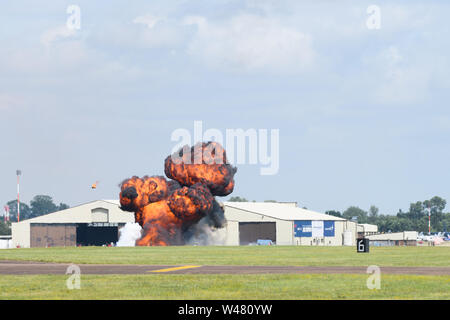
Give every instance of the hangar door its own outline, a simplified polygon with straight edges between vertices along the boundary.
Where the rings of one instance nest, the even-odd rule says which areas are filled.
[[[107,245],[111,243],[116,243],[118,240],[118,225],[110,223],[89,223],[91,224],[83,223],[77,224],[76,241],[77,245],[88,246],[98,246]]]
[[[250,243],[256,243],[258,239],[262,239],[271,240],[274,242],[276,241],[276,222],[239,222],[239,231],[240,245],[247,245]]]
[[[65,246],[76,246],[76,226],[69,224],[30,224],[30,241],[31,239],[30,247],[42,247]]]

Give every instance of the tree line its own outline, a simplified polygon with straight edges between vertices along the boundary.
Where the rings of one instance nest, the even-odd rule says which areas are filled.
[[[390,232],[413,231],[428,233],[428,216],[430,211],[431,228],[431,232],[447,232],[450,228],[450,212],[445,213],[446,200],[440,197],[436,196],[428,200],[411,203],[408,211],[404,212],[400,209],[395,215],[389,214],[380,214],[379,209],[373,205],[366,211],[356,206],[351,206],[342,212],[335,210],[329,210],[324,213],[350,220],[354,220],[361,224],[367,223],[377,225],[379,232]],[[236,196],[238,197],[232,197],[227,201],[246,202],[249,200]],[[273,200],[269,200],[268,202],[273,202]]]
[[[40,216],[69,208],[67,204],[63,203],[55,204],[51,196],[45,195],[36,195],[30,202],[29,204],[20,201],[20,221]],[[5,223],[3,217],[0,222],[0,235],[10,235],[10,222],[17,222],[18,218],[18,209],[17,200],[10,200],[6,204],[9,208],[10,221]]]
[[[431,213],[431,232],[449,231],[450,227],[450,212],[445,213],[446,200],[440,197],[436,196],[428,200],[411,203],[408,211],[404,212],[400,209],[396,215],[380,214],[378,208],[373,205],[366,211],[356,206],[351,206],[342,212],[335,210],[329,210],[324,213],[334,216],[356,221],[361,224],[365,223],[378,225],[378,232],[394,232],[409,231],[428,232],[428,214]],[[20,221],[51,213],[69,208],[68,204],[62,203],[58,205],[54,203],[52,197],[45,195],[37,195],[31,200],[29,205],[22,202],[20,204]],[[0,222],[0,235],[10,234],[10,222],[14,222],[17,222],[17,200],[12,200],[6,203],[10,209],[10,221],[6,223],[2,219]],[[246,198],[235,196],[227,200],[233,202],[249,202]],[[277,202],[274,200],[267,200],[264,202]]]

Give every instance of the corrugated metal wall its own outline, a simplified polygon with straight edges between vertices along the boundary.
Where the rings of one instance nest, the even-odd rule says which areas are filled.
[[[71,246],[76,246],[76,224],[31,224],[30,232],[31,234],[31,239],[30,247],[38,247]]]

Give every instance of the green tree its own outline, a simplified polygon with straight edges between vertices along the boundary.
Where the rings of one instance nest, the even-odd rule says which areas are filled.
[[[9,207],[10,211],[10,221],[15,222],[17,222],[17,218],[18,213],[17,206],[17,200],[12,200],[6,203]],[[32,217],[30,208],[26,203],[20,202],[20,221],[31,218]]]
[[[400,210],[399,208],[398,214],[397,212],[397,217],[400,218],[408,218],[408,213],[404,213],[401,208]]]
[[[234,202],[248,202],[248,200],[244,198],[242,198],[238,196],[234,196],[232,197],[227,201]]]
[[[445,208],[446,204],[446,200],[443,199],[437,196],[436,196],[432,198],[432,199],[424,201],[424,207],[429,209],[431,212],[431,225],[434,231],[442,231],[443,227],[443,221],[444,215],[443,211]]]
[[[432,231],[442,231],[444,227],[443,224],[445,215],[443,211],[446,205],[446,200],[443,199],[437,196],[436,196],[429,200],[415,202],[410,204],[409,212],[402,214],[404,213],[399,212],[396,217],[403,218],[407,218],[411,220],[415,231],[424,232],[428,232],[428,217],[430,211],[431,213],[431,218],[430,216]]]
[[[443,228],[442,226],[442,231],[449,232],[450,230],[450,213],[446,213],[445,215],[444,213],[444,216],[442,220],[442,222]]]
[[[372,205],[369,209],[369,213],[367,221],[372,224],[376,224],[377,219],[379,214],[379,208],[375,207],[377,206]]]
[[[58,211],[58,206],[53,203],[53,201],[52,197],[45,195],[37,195],[30,201],[30,205],[32,214],[32,217],[35,217]]]
[[[342,217],[342,215],[340,211],[330,210],[328,211],[326,211],[325,214],[326,214],[338,217]]]
[[[0,221],[0,235],[11,235],[11,233],[10,222],[6,222]]]
[[[399,227],[398,223],[398,219],[396,216],[388,215],[380,215],[378,219],[377,220],[378,231],[381,232],[385,233],[390,232],[395,232]]]
[[[410,205],[409,212],[407,213],[407,217],[414,220],[420,220],[425,218],[427,214],[425,212],[423,203],[420,201],[416,201],[418,202],[412,203]]]
[[[62,203],[60,203],[58,207],[58,211],[65,210],[70,208],[69,205]]]
[[[367,212],[355,206],[351,206],[346,210],[342,213],[343,218],[351,220],[354,216],[355,218],[356,216],[358,223],[367,223],[368,221],[368,216]]]
[[[37,195],[30,201],[30,206],[25,203],[20,202],[20,221],[32,218],[46,214],[62,210],[68,209],[69,207],[66,203],[61,203],[58,205],[54,204],[52,197],[45,195]],[[17,200],[12,200],[6,203],[10,209],[10,222],[17,222]]]
[[[440,231],[450,231],[450,213],[443,213],[446,206],[446,200],[437,196],[427,200],[410,203],[409,211],[403,212],[400,208],[396,215],[385,215],[379,214],[379,209],[372,205],[368,213],[357,207],[351,207],[344,211],[342,217],[346,219],[352,219],[352,217],[357,217],[359,223],[369,223],[377,225],[379,232],[394,232],[409,231],[428,232],[428,210],[431,210],[431,224],[433,232]],[[326,214],[332,214],[333,211],[327,211]]]

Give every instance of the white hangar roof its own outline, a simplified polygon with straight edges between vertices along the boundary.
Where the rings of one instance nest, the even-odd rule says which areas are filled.
[[[389,240],[393,241],[398,240],[417,240],[418,235],[418,231],[403,231],[405,232],[385,233],[381,234],[371,235],[367,237],[370,240],[375,240],[373,241],[380,240],[378,241],[385,240]]]
[[[64,210],[29,219],[21,221],[20,224],[25,223],[80,223],[103,222],[115,222],[119,223],[134,222],[134,214],[130,212],[121,211],[119,200],[97,200]],[[250,202],[228,202],[221,202],[226,207],[232,208],[281,220],[307,220],[340,221],[345,221],[345,219],[301,208],[296,207],[295,203]]]
[[[103,222],[118,223],[135,222],[134,214],[130,212],[125,212],[120,209],[118,200],[97,200],[63,210],[29,219],[20,221],[18,224],[34,223],[82,223]]]
[[[270,217],[277,219],[284,220],[306,220],[339,221],[346,221],[346,219],[341,218],[305,209],[297,207],[289,203],[256,202],[223,202],[224,206]]]

